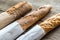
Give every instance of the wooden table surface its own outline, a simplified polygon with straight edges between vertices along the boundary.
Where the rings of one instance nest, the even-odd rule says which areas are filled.
[[[14,5],[19,2],[23,1],[27,1],[32,3],[33,5],[33,9],[35,9],[39,7],[40,6],[44,5],[49,4],[53,6],[52,11],[42,19],[40,20],[43,21],[48,18],[55,14],[59,13],[60,11],[60,0],[0,0],[0,13],[5,11],[10,7]],[[60,40],[60,27],[57,27],[57,28],[53,30],[43,37],[41,40]]]

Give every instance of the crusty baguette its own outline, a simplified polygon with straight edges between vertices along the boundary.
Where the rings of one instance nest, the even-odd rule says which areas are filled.
[[[22,2],[21,2],[14,6],[8,9],[7,11],[0,14],[0,29],[1,29],[10,23],[14,20],[18,18],[22,17],[22,15],[23,15],[28,12],[28,11],[32,9],[32,5],[28,2],[24,2],[26,1]]]
[[[24,30],[25,30],[36,22],[43,17],[49,12],[50,12],[51,8],[51,6],[50,5],[46,5],[46,6],[41,7],[29,13],[20,19],[18,21],[20,25],[21,25]]]
[[[57,27],[59,24],[60,26],[60,13],[56,14],[56,15],[49,18],[43,22],[39,24],[46,32],[46,33]]]

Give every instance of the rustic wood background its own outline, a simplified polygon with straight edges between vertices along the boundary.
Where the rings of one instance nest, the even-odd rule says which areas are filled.
[[[45,16],[41,21],[43,21],[48,18],[55,14],[59,13],[60,11],[60,0],[0,0],[0,13],[5,11],[12,6],[19,2],[24,1],[28,1],[32,3],[33,5],[33,9],[39,8],[38,7],[43,5],[50,4],[53,6],[52,10],[47,16],[46,14],[46,18]],[[53,30],[43,37],[41,40],[60,40],[60,27],[57,27],[57,28]]]

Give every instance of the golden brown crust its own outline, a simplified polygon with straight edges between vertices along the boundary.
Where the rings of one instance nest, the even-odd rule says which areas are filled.
[[[30,13],[26,15],[22,18],[18,20],[18,21],[24,30],[25,30],[36,22],[47,14],[51,9],[51,7],[45,7],[45,6],[42,8],[38,8],[40,9],[35,10]]]
[[[21,16],[32,9],[32,4],[29,3],[24,1],[25,2],[21,2],[14,6],[8,9],[7,12],[11,15],[15,15],[15,17],[20,16]]]
[[[60,25],[60,13],[56,14],[57,15],[50,17],[52,18],[49,18],[43,22],[39,24],[46,32],[48,32],[55,28],[56,26]]]

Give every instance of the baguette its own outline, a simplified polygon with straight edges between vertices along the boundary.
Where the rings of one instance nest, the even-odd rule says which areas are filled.
[[[27,2],[23,1],[25,2],[21,2],[14,6],[10,8],[6,11],[0,14],[0,29],[4,28],[4,27],[13,21],[21,17],[25,14],[30,10],[32,9],[32,4],[31,4],[28,2]]]
[[[45,31],[47,33],[58,26],[59,24],[60,26],[60,13],[56,14],[56,15],[49,18],[43,22],[39,24]]]
[[[43,6],[29,13],[20,19],[18,21],[21,26],[22,26],[23,30],[26,30],[28,28],[40,19],[43,18],[47,13],[48,15],[48,11],[49,13],[52,7],[49,5],[50,6],[47,5],[45,6]]]

